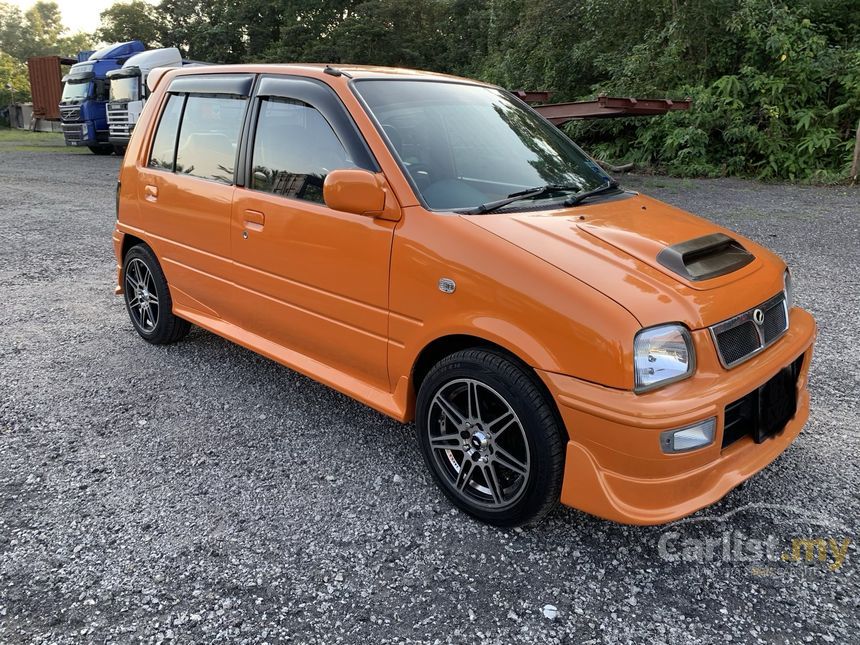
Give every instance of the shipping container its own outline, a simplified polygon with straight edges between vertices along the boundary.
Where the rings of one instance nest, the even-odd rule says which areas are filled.
[[[41,119],[60,119],[59,107],[62,93],[62,65],[70,65],[76,62],[76,59],[54,56],[45,56],[43,57],[32,57],[27,60],[33,107],[33,117]]]

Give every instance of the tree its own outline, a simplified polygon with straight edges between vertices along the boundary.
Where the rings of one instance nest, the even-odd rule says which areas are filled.
[[[20,60],[19,52],[21,51],[24,20],[23,14],[17,6],[4,2],[0,2],[0,51]]]
[[[159,16],[155,7],[144,0],[133,0],[129,3],[119,2],[112,5],[100,14],[100,25],[95,34],[96,38],[101,41],[110,43],[134,40],[140,40],[146,44],[148,48],[154,48],[161,47],[164,30]]]
[[[62,23],[62,17],[58,5],[54,2],[38,1],[31,8],[25,11],[25,22],[21,39],[25,43],[32,47],[34,52],[43,55],[50,53],[56,53],[56,48],[62,35],[66,30]]]
[[[4,52],[0,52],[0,106],[5,107],[13,101],[18,102],[25,102],[30,100],[30,89],[27,65]]]
[[[21,62],[32,56],[61,55],[69,56],[80,49],[88,49],[91,43],[90,38],[84,34],[68,34],[62,22],[60,12],[57,3],[39,1],[22,14],[18,8],[6,3],[0,3],[0,50]]]
[[[163,0],[158,6],[158,11],[162,21],[162,43],[166,46],[176,46],[188,57],[203,61],[219,63],[236,63],[245,61],[247,48],[246,37],[247,29],[240,19],[240,4],[229,0]]]
[[[259,60],[288,63],[304,61],[338,60],[327,53],[332,41],[332,34],[345,20],[349,20],[356,6],[361,4],[361,0],[253,0],[253,13],[249,13],[246,18],[253,17],[249,25],[250,48],[249,55]],[[266,20],[266,6],[274,7],[277,13],[276,30],[265,30],[259,26],[253,26],[252,22]]]

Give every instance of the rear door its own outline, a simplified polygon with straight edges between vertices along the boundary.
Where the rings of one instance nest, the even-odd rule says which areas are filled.
[[[234,194],[231,242],[244,317],[243,326],[258,335],[388,391],[387,357],[388,273],[394,223],[330,209],[323,203],[322,184],[329,171],[342,168],[362,168],[378,173],[378,166],[342,103],[332,89],[320,81],[300,77],[265,76],[260,79],[250,118],[244,184]]]
[[[176,307],[235,322],[235,306],[232,298],[230,242],[231,212],[240,137],[254,76],[245,74],[180,76],[173,80],[164,99],[158,125],[149,152],[147,166],[140,169],[139,200],[143,204],[144,224],[166,275]]]

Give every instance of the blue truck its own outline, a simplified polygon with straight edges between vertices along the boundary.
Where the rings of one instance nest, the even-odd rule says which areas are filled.
[[[69,73],[63,77],[63,91],[59,108],[66,146],[87,147],[95,154],[111,154],[115,147],[110,143],[106,109],[109,98],[109,81],[106,74],[110,71],[121,68],[128,58],[145,50],[144,44],[139,39],[128,42],[113,44],[98,50],[70,68]],[[78,55],[80,60],[85,55]]]

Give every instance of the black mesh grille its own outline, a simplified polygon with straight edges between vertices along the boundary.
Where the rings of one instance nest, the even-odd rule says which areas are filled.
[[[782,335],[789,328],[784,294],[780,293],[755,308],[746,311],[732,318],[712,326],[711,330],[719,355],[724,366],[731,367],[766,347]],[[761,326],[755,322],[757,318],[761,321]]]
[[[759,337],[755,325],[751,320],[729,329],[717,335],[717,340],[720,352],[726,364],[731,364],[741,359],[751,353],[759,349],[760,345]]]
[[[765,312],[764,321],[762,327],[765,343],[769,343],[783,332],[786,328],[786,322],[785,309],[782,303],[780,303]]]

